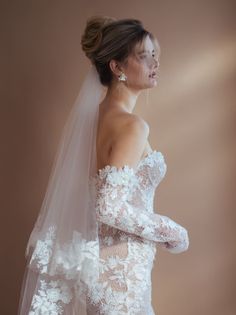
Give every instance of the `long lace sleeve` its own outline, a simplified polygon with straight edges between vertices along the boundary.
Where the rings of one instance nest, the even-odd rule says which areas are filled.
[[[135,234],[146,239],[157,242],[164,243],[162,246],[173,253],[178,253],[187,250],[189,243],[187,230],[183,227],[168,217],[163,215],[148,211],[142,208],[134,197],[136,189],[139,184],[138,179],[135,174],[133,168],[126,166],[119,168],[108,165],[97,174],[98,179],[97,184],[96,209],[96,214],[97,220],[111,226],[126,232]]]

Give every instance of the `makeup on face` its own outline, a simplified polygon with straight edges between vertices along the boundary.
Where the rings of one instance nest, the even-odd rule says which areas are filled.
[[[152,65],[154,61],[154,65],[157,61],[157,65],[159,68],[159,61],[157,56],[156,58],[156,53],[154,49],[151,52],[148,50],[143,49],[143,50],[137,52],[138,59],[142,61],[147,63],[148,66],[152,66]]]

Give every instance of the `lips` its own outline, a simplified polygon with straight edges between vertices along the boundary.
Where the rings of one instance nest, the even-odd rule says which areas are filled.
[[[149,76],[150,77],[154,77],[158,74],[156,72],[152,72]]]

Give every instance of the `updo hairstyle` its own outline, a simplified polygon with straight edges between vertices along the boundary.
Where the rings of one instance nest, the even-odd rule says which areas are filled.
[[[114,18],[105,16],[92,16],[87,21],[86,27],[81,39],[81,43],[82,49],[90,60],[96,67],[101,83],[105,86],[109,87],[112,81],[113,77],[109,64],[110,60],[114,59],[122,64],[126,65],[128,56],[134,52],[134,48],[137,43],[141,43],[148,35],[158,51],[159,46],[157,41],[153,34],[143,28],[142,22],[136,19],[124,19],[118,20]]]

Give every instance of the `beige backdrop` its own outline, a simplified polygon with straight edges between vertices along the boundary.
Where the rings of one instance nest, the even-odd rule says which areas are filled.
[[[223,0],[133,1],[52,1],[1,1],[1,42],[0,70],[1,82],[1,156],[1,245],[1,315],[16,315],[21,282],[25,265],[24,253],[27,241],[43,199],[52,164],[62,128],[88,67],[88,61],[81,51],[80,40],[87,17],[96,14],[110,15],[119,18],[137,18],[142,20],[146,28],[155,33],[161,45],[160,76],[158,87],[140,96],[135,112],[143,116],[150,125],[150,141],[153,148],[163,152],[168,167],[166,176],[156,191],[155,200],[156,212],[170,216],[189,230],[190,246],[188,251],[178,255],[171,254],[158,248],[152,276],[153,284],[153,305],[157,315],[236,315],[236,309],[236,267],[235,194],[234,189],[236,151],[234,137],[236,129],[235,90],[236,72],[235,1]]]

